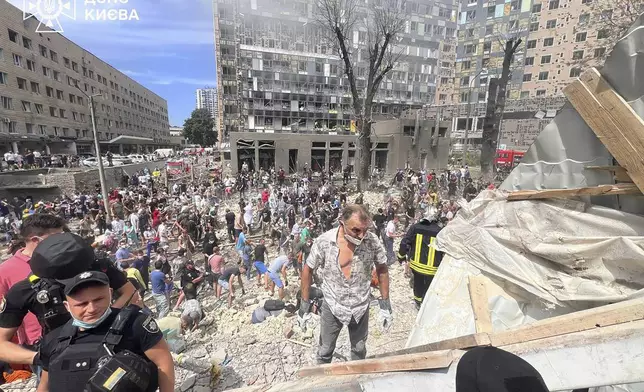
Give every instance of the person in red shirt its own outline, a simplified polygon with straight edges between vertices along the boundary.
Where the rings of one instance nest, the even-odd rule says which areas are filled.
[[[31,269],[29,263],[31,256],[34,250],[40,242],[52,234],[61,233],[68,230],[65,221],[59,217],[48,214],[33,214],[25,219],[20,230],[21,237],[25,240],[25,247],[19,250],[10,258],[0,265],[0,311],[3,310],[4,296],[14,284],[28,277],[31,273]],[[25,319],[21,327],[17,330],[18,344],[31,345],[37,342],[41,336],[41,327],[37,319],[33,314],[29,313]],[[11,336],[5,340],[11,340]]]

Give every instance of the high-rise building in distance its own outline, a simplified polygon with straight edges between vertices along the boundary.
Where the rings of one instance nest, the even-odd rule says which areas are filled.
[[[217,92],[216,88],[204,88],[196,90],[196,109],[205,109],[209,111],[214,119],[217,119],[217,103],[218,99]]]

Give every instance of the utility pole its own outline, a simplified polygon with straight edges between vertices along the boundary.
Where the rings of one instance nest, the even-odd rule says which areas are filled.
[[[96,127],[95,115],[95,111],[93,99],[95,96],[99,96],[101,94],[93,95],[87,95],[76,83],[76,88],[84,94],[88,99],[89,103],[90,115],[92,126],[93,136],[96,155],[98,165],[99,177],[104,206],[106,214],[106,219],[108,223],[111,222],[111,213],[109,203],[106,181],[104,169]]]

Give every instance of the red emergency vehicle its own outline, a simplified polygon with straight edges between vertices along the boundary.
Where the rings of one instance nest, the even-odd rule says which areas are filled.
[[[506,150],[497,150],[497,154],[495,160],[495,164],[498,168],[502,167],[504,168],[508,168],[512,169],[519,164],[524,155],[524,151]]]

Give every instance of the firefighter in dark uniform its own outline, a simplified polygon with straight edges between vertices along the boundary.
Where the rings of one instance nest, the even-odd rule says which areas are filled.
[[[407,256],[409,259],[409,266],[413,275],[413,287],[414,299],[418,308],[419,308],[443,258],[443,252],[437,251],[435,247],[436,237],[443,227],[437,220],[433,218],[424,218],[409,228],[405,236],[401,241],[397,257],[400,261],[404,261]]]
[[[174,370],[173,359],[159,327],[153,317],[141,312],[141,308],[131,304],[121,309],[111,307],[111,290],[107,275],[101,272],[87,271],[62,281],[65,298],[64,305],[69,311],[71,319],[45,336],[42,340],[38,356],[43,369],[38,391],[63,392],[71,391],[152,392],[158,389],[162,392],[174,391]]]
[[[138,303],[139,299],[134,287],[118,269],[108,260],[96,260],[93,249],[85,243],[81,237],[70,233],[61,233],[50,236],[41,242],[34,251],[30,263],[32,274],[27,278],[15,284],[0,301],[0,360],[13,364],[33,365],[37,352],[10,342],[28,312],[32,312],[37,318],[42,327],[42,336],[67,322],[71,317],[64,305],[63,285],[54,278],[64,279],[89,270],[102,271],[109,277],[111,287],[117,294],[118,298],[112,306],[121,308],[128,302]]]

